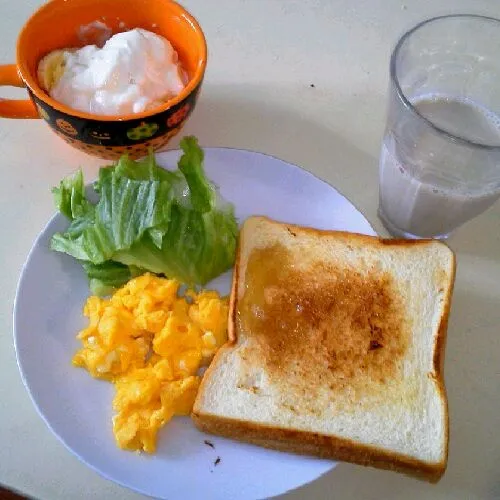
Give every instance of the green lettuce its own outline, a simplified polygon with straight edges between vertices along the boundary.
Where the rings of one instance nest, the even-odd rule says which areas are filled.
[[[50,249],[68,254],[81,261],[89,280],[92,293],[105,296],[138,274],[148,271],[177,279],[191,286],[205,284],[231,267],[234,262],[238,229],[233,206],[223,200],[205,174],[203,167],[204,154],[195,137],[184,137],[180,144],[183,152],[176,171],[168,171],[158,166],[152,152],[144,160],[136,161],[124,156],[114,165],[100,169],[98,178],[93,187],[99,198],[97,203],[92,203],[86,195],[81,171],[62,180],[59,187],[52,189],[57,209],[71,221],[65,232],[53,234]]]

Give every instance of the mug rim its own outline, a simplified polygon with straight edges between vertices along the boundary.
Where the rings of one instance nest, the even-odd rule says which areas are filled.
[[[416,116],[416,118],[422,121],[438,134],[443,136],[452,142],[487,151],[500,151],[500,145],[492,145],[479,142],[462,137],[449,132],[438,126],[419,112],[406,96],[400,85],[396,69],[397,64],[396,60],[400,50],[405,42],[414,33],[426,25],[432,23],[443,20],[464,18],[496,22],[500,26],[500,19],[494,17],[477,14],[470,14],[465,13],[461,14],[452,14],[436,16],[422,21],[415,25],[404,33],[397,42],[392,52],[390,60],[390,79],[395,88],[398,97],[406,108]]]
[[[32,13],[21,29],[17,40],[16,51],[16,66],[21,78],[26,86],[39,100],[53,108],[67,115],[82,119],[104,122],[120,122],[145,119],[166,111],[183,102],[192,92],[196,90],[203,80],[207,62],[207,44],[205,35],[200,25],[194,16],[175,0],[168,0],[194,29],[195,33],[199,36],[201,44],[201,56],[199,57],[195,73],[181,92],[161,105],[150,110],[139,113],[132,113],[121,115],[99,115],[76,110],[54,99],[41,88],[36,78],[32,76],[21,54],[20,42],[33,19],[41,13],[54,7],[56,0],[51,0]],[[63,4],[67,0],[62,0]]]

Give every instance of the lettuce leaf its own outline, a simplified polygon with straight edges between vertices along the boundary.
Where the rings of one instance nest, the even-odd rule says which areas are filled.
[[[85,214],[90,209],[90,205],[85,196],[85,189],[82,171],[80,170],[73,175],[66,178],[61,181],[60,186],[52,189],[56,206],[59,211],[72,220]]]
[[[139,162],[124,156],[115,165],[101,168],[94,189],[99,196],[98,203],[92,203],[85,195],[82,171],[62,180],[59,187],[53,189],[56,206],[71,222],[65,232],[53,234],[50,249],[68,254],[81,261],[95,293],[104,294],[126,282],[140,270],[153,272],[177,279],[191,286],[198,284],[203,285],[231,267],[234,262],[238,229],[233,206],[223,200],[205,174],[203,167],[203,152],[194,137],[185,137],[181,142],[182,154],[177,171],[168,171],[158,166],[153,153]]]
[[[81,262],[89,280],[89,286],[92,294],[100,296],[109,295],[116,289],[134,277],[144,273],[144,270],[132,266],[128,266],[112,261],[108,261],[103,264],[93,264],[90,262]]]

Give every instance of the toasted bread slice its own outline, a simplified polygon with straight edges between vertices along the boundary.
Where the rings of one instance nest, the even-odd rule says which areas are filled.
[[[445,471],[448,451],[448,409],[443,377],[443,361],[447,324],[455,272],[455,256],[446,245],[437,241],[388,240],[344,232],[322,231],[280,223],[261,217],[250,217],[242,228],[232,287],[229,323],[229,342],[219,350],[204,377],[193,408],[192,419],[201,430],[279,450],[315,455],[403,472],[435,483]]]

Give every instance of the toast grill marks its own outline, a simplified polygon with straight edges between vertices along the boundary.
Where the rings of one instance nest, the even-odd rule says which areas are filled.
[[[410,341],[410,326],[405,318],[404,306],[390,274],[374,269],[362,273],[353,268],[339,267],[332,263],[313,262],[304,268],[284,245],[277,243],[268,247],[254,249],[250,255],[246,269],[244,293],[238,305],[238,328],[254,338],[243,355],[249,367],[253,356],[264,360],[265,372],[274,386],[285,385],[289,388],[283,392],[283,406],[294,412],[306,412],[319,415],[332,403],[339,411],[344,406],[363,400],[362,404],[383,398],[385,385],[403,382],[402,362]],[[259,388],[257,383],[250,389],[258,394]],[[332,390],[339,396],[331,402]],[[301,407],[297,407],[297,393],[300,397]]]

